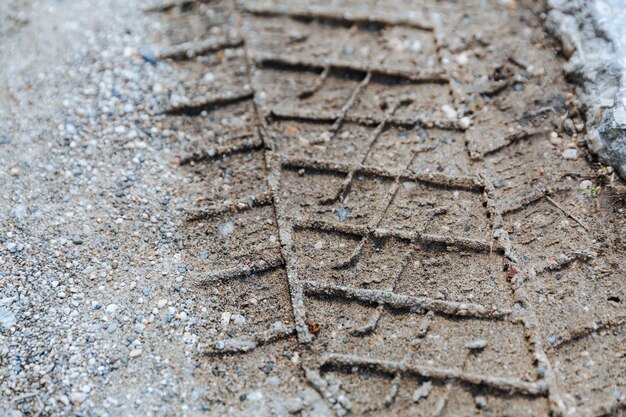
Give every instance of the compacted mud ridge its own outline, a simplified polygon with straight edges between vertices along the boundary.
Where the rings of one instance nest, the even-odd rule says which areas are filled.
[[[181,1],[157,3],[143,13],[160,28],[139,55],[158,83],[148,111],[137,119],[147,132],[163,132],[174,157],[170,170],[185,179],[177,182],[163,173],[164,186],[178,205],[176,230],[161,227],[159,243],[174,240],[179,274],[169,299],[180,297],[180,304],[151,298],[151,289],[128,286],[128,297],[103,303],[106,316],[134,310],[148,317],[133,326],[141,336],[125,336],[130,353],[118,362],[92,355],[101,367],[88,389],[75,389],[68,397],[49,389],[46,397],[20,390],[17,376],[0,383],[15,396],[11,408],[28,402],[30,416],[46,404],[44,415],[132,415],[335,416],[624,416],[626,404],[626,225],[623,187],[609,169],[593,162],[586,149],[584,110],[564,77],[557,45],[544,31],[540,6],[532,1],[285,0]],[[193,364],[168,353],[175,340],[149,336],[151,330],[186,322],[183,348]],[[86,339],[88,345],[118,334],[125,321],[113,319]],[[120,385],[99,395],[98,378]],[[155,371],[132,364],[156,356]],[[23,250],[8,242],[6,258]],[[177,390],[168,391],[172,374],[181,383]],[[136,222],[159,223],[151,213]],[[130,304],[138,297],[152,307]],[[124,145],[123,154],[141,145]],[[123,197],[124,180],[115,196]]]
[[[193,271],[198,296],[223,310],[218,327],[206,335],[206,361],[197,378],[216,379],[224,391],[214,410],[241,410],[241,415],[511,415],[620,415],[626,396],[623,220],[618,224],[604,218],[623,204],[617,197],[595,200],[597,183],[580,181],[594,170],[584,159],[584,126],[576,99],[561,74],[561,64],[531,5],[512,2],[402,2],[218,1],[171,3],[152,11],[172,24],[172,44],[160,50],[159,58],[169,60],[173,77],[179,78],[165,113],[172,130],[182,133],[180,168],[198,175],[188,192],[198,197],[183,227],[186,255],[206,260]]]

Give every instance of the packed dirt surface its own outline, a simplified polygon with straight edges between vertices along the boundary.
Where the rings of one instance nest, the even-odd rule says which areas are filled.
[[[594,162],[586,150],[584,110],[563,75],[559,50],[543,30],[541,6],[531,1],[292,1],[174,1],[153,6],[120,0],[49,1],[10,2],[0,8],[0,195],[0,409],[6,416],[346,416],[621,416],[626,414],[626,210],[624,187],[610,170]]]

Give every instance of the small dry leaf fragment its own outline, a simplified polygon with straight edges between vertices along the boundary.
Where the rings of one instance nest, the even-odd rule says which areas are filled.
[[[307,320],[307,325],[310,333],[315,334],[319,333],[320,329],[320,324],[308,321]]]

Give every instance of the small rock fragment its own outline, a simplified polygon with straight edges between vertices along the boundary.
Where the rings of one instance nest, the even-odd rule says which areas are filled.
[[[485,397],[481,395],[479,395],[474,398],[475,404],[478,409],[483,409],[487,407],[487,401]]]
[[[341,207],[340,207],[337,212],[337,214],[339,221],[345,221],[347,217],[347,214],[345,208]]]
[[[563,123],[563,130],[570,136],[576,133],[576,129],[575,128],[574,123],[571,119],[567,118]]]
[[[412,398],[413,402],[419,402],[422,398],[426,398],[428,396],[432,389],[432,382],[430,381],[426,381],[428,382],[423,383],[413,394]]]
[[[79,405],[85,401],[88,395],[82,392],[71,392],[69,396],[69,400],[72,404],[77,405]]]
[[[246,396],[246,400],[253,401],[259,401],[263,399],[263,395],[262,393],[258,391],[253,391],[255,392],[248,393]]]
[[[562,139],[557,135],[555,134],[550,136],[550,143],[555,146],[558,146],[562,144]]]
[[[232,314],[230,318],[235,325],[242,325],[246,323],[246,319],[243,315],[239,314],[235,313],[237,314]]]
[[[459,120],[459,124],[462,129],[466,129],[470,127],[471,123],[471,118],[469,117],[464,117]]]
[[[464,347],[471,350],[479,350],[484,349],[487,345],[487,341],[482,339],[478,339],[472,341],[465,344]]]
[[[593,184],[590,180],[584,180],[580,183],[579,187],[581,190],[585,190],[590,188],[594,185]]]
[[[219,227],[219,231],[220,233],[223,237],[227,237],[233,233],[235,228],[234,224],[232,222],[228,222],[223,224]]]
[[[563,150],[562,157],[565,159],[569,160],[573,160],[578,158],[578,153],[577,149],[566,149],[564,152]]]
[[[224,312],[221,314],[221,318],[220,320],[223,327],[227,326],[230,322],[232,314],[229,312]]]
[[[457,113],[455,109],[451,106],[447,104],[446,104],[441,107],[441,108],[443,112],[448,119],[455,120],[457,117]]]

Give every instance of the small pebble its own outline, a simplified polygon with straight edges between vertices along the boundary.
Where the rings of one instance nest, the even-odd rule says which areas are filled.
[[[262,393],[258,391],[254,391],[246,395],[246,400],[251,401],[258,401],[262,400],[264,396],[263,395]]]
[[[487,345],[487,341],[486,341],[482,339],[478,339],[473,341],[472,341],[465,344],[464,347],[471,350],[479,350],[484,349]]]
[[[577,149],[566,149],[564,152],[563,150],[562,157],[565,159],[569,160],[573,160],[578,158],[578,153]]]
[[[570,119],[568,118],[564,120],[563,125],[563,130],[570,136],[575,134],[576,132],[576,128],[575,130],[574,122]]]
[[[337,212],[337,214],[339,221],[345,221],[347,217],[347,214],[345,208],[341,207],[340,207]]]
[[[153,65],[154,65],[158,63],[158,59],[154,52],[150,50],[146,49],[141,52],[141,56],[145,62],[147,62]]]
[[[130,358],[134,358],[140,356],[142,353],[142,349],[132,349],[129,355]]]
[[[446,104],[441,107],[441,108],[443,112],[448,119],[455,120],[457,117],[457,113],[455,109],[451,106],[447,104]]]
[[[411,43],[410,48],[413,52],[420,52],[422,48],[422,45],[420,41],[419,40],[415,40]]]
[[[231,317],[232,314],[229,312],[223,312],[220,319],[222,326],[226,326],[229,324]]]
[[[69,394],[69,400],[72,404],[76,405],[80,405],[81,404],[86,400],[87,396],[88,395],[82,392],[73,392]]]
[[[579,184],[579,188],[582,190],[586,190],[592,187],[593,185],[593,183],[589,180],[584,180]]]
[[[487,401],[485,397],[481,395],[479,395],[474,398],[476,407],[479,409],[485,409],[487,406]]]
[[[106,306],[105,312],[108,314],[114,314],[117,312],[118,308],[119,307],[115,304],[110,304]]]
[[[279,378],[275,376],[270,376],[272,377],[267,378],[265,382],[268,386],[273,386],[275,387],[279,385],[280,383],[280,382]]]
[[[551,136],[550,139],[550,143],[555,146],[558,146],[562,144],[562,139],[557,135],[555,136]]]
[[[423,383],[413,394],[412,398],[413,402],[419,402],[422,398],[426,398],[428,396],[432,389],[432,382],[430,381],[426,381],[428,382]]]
[[[246,323],[246,319],[243,315],[239,314],[232,314],[230,320],[236,325],[242,325]]]
[[[235,228],[234,224],[232,222],[228,222],[219,226],[219,230],[220,234],[224,237],[227,237],[233,233]]]

